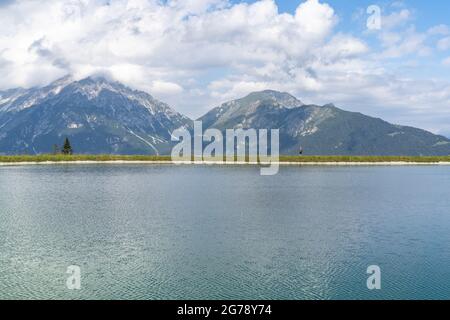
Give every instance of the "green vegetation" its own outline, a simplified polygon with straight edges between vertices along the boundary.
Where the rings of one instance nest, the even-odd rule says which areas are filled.
[[[162,161],[171,161],[171,156],[157,156],[135,155],[80,155],[48,154],[46,155],[27,155],[5,156],[0,156],[0,162],[5,163],[36,162],[54,162],[77,161]],[[450,162],[450,156],[423,157],[399,156],[280,156],[280,162],[296,162],[300,163],[317,162],[356,162],[408,162],[427,163]]]
[[[57,155],[49,154],[43,155],[28,155],[6,156],[0,156],[0,162],[8,163],[19,162],[54,162],[77,161],[170,161],[172,157],[168,156],[160,156],[118,155],[73,155],[55,154]]]
[[[356,162],[406,162],[429,163],[450,162],[450,156],[280,156],[280,162]]]

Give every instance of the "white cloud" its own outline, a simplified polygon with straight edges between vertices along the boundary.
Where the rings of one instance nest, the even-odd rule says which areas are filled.
[[[384,15],[381,17],[382,25],[381,23],[382,29],[389,30],[393,29],[400,26],[405,25],[405,24],[413,19],[413,13],[408,9],[400,9],[402,10],[398,11],[392,13],[388,15]]]
[[[446,35],[450,34],[450,28],[449,26],[444,24],[440,24],[440,25],[435,26],[429,29],[428,32],[431,35]]]
[[[319,0],[309,0],[299,5],[296,11],[295,15],[295,19],[298,25],[299,29],[306,35],[312,38],[315,37],[322,37],[328,34],[337,21],[337,17],[335,14],[333,9],[327,4],[319,3]]]
[[[80,0],[44,1],[21,0],[0,8],[0,75],[0,89],[22,86],[44,85],[68,73],[80,78],[99,72],[111,74],[114,78],[135,88],[144,90],[171,104],[178,110],[190,116],[198,116],[220,102],[240,97],[251,91],[269,89],[288,91],[309,103],[334,102],[342,107],[381,116],[393,121],[404,119],[408,113],[419,113],[426,109],[429,114],[448,114],[449,87],[441,82],[425,81],[397,74],[387,66],[386,59],[431,55],[433,49],[429,43],[429,36],[445,37],[448,28],[443,24],[422,32],[408,25],[414,18],[414,12],[402,5],[399,11],[383,16],[383,27],[378,36],[382,44],[381,52],[371,47],[355,34],[351,35],[338,31],[339,18],[331,6],[322,1],[308,0],[301,3],[293,14],[280,13],[274,0],[263,0],[250,4],[245,3],[233,4],[227,0],[115,0]],[[434,128],[431,123],[424,123],[429,128]]]
[[[443,51],[448,50],[450,49],[450,37],[447,37],[439,40],[437,45],[438,49]]]
[[[380,39],[385,49],[382,53],[382,58],[398,58],[404,56],[413,55],[426,56],[431,54],[432,49],[427,43],[429,39],[427,34],[423,32],[417,32],[414,27],[410,27],[405,30],[398,31],[392,32],[384,32],[380,34]]]
[[[182,92],[183,88],[179,85],[175,83],[162,81],[153,81],[152,84],[151,88],[151,92],[161,95],[174,94],[178,94]]]
[[[192,87],[192,77],[201,83],[207,75],[216,72],[223,75],[223,81],[228,75],[252,72],[261,76],[275,66],[300,75],[304,72],[307,62],[318,58],[316,52],[321,51],[326,55],[325,60],[336,59],[357,53],[363,45],[353,38],[340,35],[339,51],[322,50],[337,23],[337,17],[331,7],[316,0],[309,0],[300,4],[295,14],[280,14],[274,0],[264,0],[251,4],[232,4],[224,0],[210,0],[168,1],[165,5],[158,1],[126,0],[110,1],[84,1],[68,0],[56,2],[50,0],[39,2],[25,0],[15,3],[0,11],[0,19],[6,27],[0,30],[0,48],[3,76],[0,80],[0,88],[42,85],[67,73],[71,73],[80,78],[96,72],[109,72],[116,78],[138,88],[145,88],[161,95],[180,94],[185,86],[188,92],[198,92],[199,88]]]

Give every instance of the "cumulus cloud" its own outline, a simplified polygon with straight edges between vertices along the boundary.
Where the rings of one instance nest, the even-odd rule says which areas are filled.
[[[444,24],[440,24],[440,25],[435,26],[429,29],[428,32],[431,35],[446,35],[450,34],[450,27]]]
[[[443,24],[421,33],[408,24],[415,18],[413,12],[402,5],[398,11],[383,16],[384,29],[377,35],[382,48],[378,53],[360,36],[339,31],[339,17],[331,6],[321,0],[304,0],[292,14],[280,12],[274,0],[260,0],[253,3],[233,3],[228,0],[80,0],[44,1],[20,0],[0,7],[0,73],[0,89],[22,86],[26,87],[43,85],[69,73],[78,78],[106,72],[116,79],[138,89],[144,90],[171,104],[179,111],[194,117],[199,116],[218,103],[237,98],[256,90],[271,89],[289,91],[307,102],[325,103],[333,102],[345,108],[381,116],[393,121],[400,120],[434,129],[431,123],[415,122],[403,115],[420,113],[425,110],[430,113],[447,113],[449,87],[442,83],[406,77],[389,69],[385,59],[430,55],[433,49],[429,43],[429,37],[441,37],[439,47],[444,48],[449,29]]]
[[[80,78],[96,72],[107,71],[119,80],[139,88],[153,91],[164,96],[178,94],[182,92],[197,92],[208,89],[195,86],[215,74],[223,75],[222,80],[226,80],[228,75],[237,74],[268,78],[275,68],[281,74],[290,73],[298,75],[310,87],[315,87],[314,82],[305,66],[309,61],[317,59],[317,50],[330,55],[324,59],[334,60],[353,54],[364,46],[356,39],[341,35],[342,44],[335,42],[339,50],[322,49],[337,22],[337,16],[329,5],[312,0],[301,3],[294,14],[280,14],[274,0],[264,0],[249,4],[232,4],[225,0],[155,1],[130,0],[104,1],[65,0],[56,2],[49,0],[40,2],[25,0],[9,5],[7,9],[0,9],[0,19],[5,27],[0,32],[1,60],[3,64],[0,88],[42,85],[68,73]],[[218,79],[211,79],[211,84]]]
[[[401,9],[400,11],[396,11],[389,14],[381,17],[382,24],[382,28],[384,29],[388,29],[390,30],[400,26],[404,25],[408,22],[413,18],[413,13],[408,9]]]
[[[450,49],[450,37],[447,37],[440,39],[438,43],[438,49],[443,51],[448,50]]]
[[[432,53],[432,48],[427,45],[428,36],[424,33],[416,32],[415,28],[411,28],[403,32],[397,33],[383,33],[380,38],[383,40],[383,44],[386,48],[382,54],[382,58],[398,58],[404,56],[413,54],[417,54],[421,56],[426,56]]]

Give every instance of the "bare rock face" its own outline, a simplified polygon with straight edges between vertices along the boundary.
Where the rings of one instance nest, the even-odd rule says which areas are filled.
[[[147,93],[133,90],[117,82],[108,81],[104,78],[89,78],[79,81],[73,81],[68,77],[56,81],[47,87],[27,90],[17,89],[0,93],[0,154],[31,154],[52,152],[54,143],[60,143],[68,136],[76,153],[138,154],[150,154],[154,155],[170,153],[172,145],[171,138],[172,131],[182,126],[191,127],[191,120],[175,111],[166,104],[155,99]]]
[[[250,94],[243,98],[225,103],[209,112],[199,119],[203,122],[204,129],[215,128],[221,130],[242,128],[267,129],[280,129],[280,153],[288,155],[297,155],[301,149],[305,155],[408,155],[412,156],[425,155],[450,155],[450,139],[419,129],[391,124],[380,119],[374,118],[358,113],[344,111],[330,104],[324,106],[310,105],[305,105],[299,100],[289,94],[273,91],[263,91]]]
[[[174,144],[171,140],[171,133],[181,127],[192,128],[192,120],[178,113],[166,104],[155,99],[145,92],[133,90],[120,83],[101,77],[91,77],[78,81],[65,77],[43,88],[15,89],[0,92],[0,154],[36,154],[53,152],[55,144],[62,144],[65,137],[69,138],[76,153],[107,154],[135,154],[168,155]],[[396,125],[358,113],[344,111],[331,104],[323,106],[307,105],[288,93],[267,90],[252,93],[243,98],[225,103],[213,109],[198,120],[203,121],[203,129],[214,128],[224,131],[228,129],[280,129],[280,153],[297,155],[301,149],[305,155],[450,155],[450,140],[423,130]]]

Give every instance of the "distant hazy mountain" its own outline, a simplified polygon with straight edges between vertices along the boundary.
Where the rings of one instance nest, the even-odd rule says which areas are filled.
[[[27,90],[23,89],[16,89],[0,92],[0,154],[45,153],[51,152],[55,143],[62,144],[65,137],[69,137],[76,153],[152,154],[169,154],[172,146],[171,137],[172,131],[182,126],[191,127],[191,120],[170,108],[167,104],[157,101],[147,93],[133,90],[117,82],[108,81],[104,78],[89,78],[79,81],[72,81],[70,77],[65,77],[46,87]]]
[[[235,128],[280,129],[280,153],[285,154],[298,154],[301,147],[307,155],[450,155],[450,140],[445,137],[433,134],[426,131],[410,127],[394,125],[380,119],[374,118],[358,113],[344,111],[332,105],[319,106],[315,105],[305,105],[290,94],[273,91],[263,91],[251,94],[244,98],[225,103],[209,112],[198,120],[203,120],[204,128],[216,128],[220,130]]]

